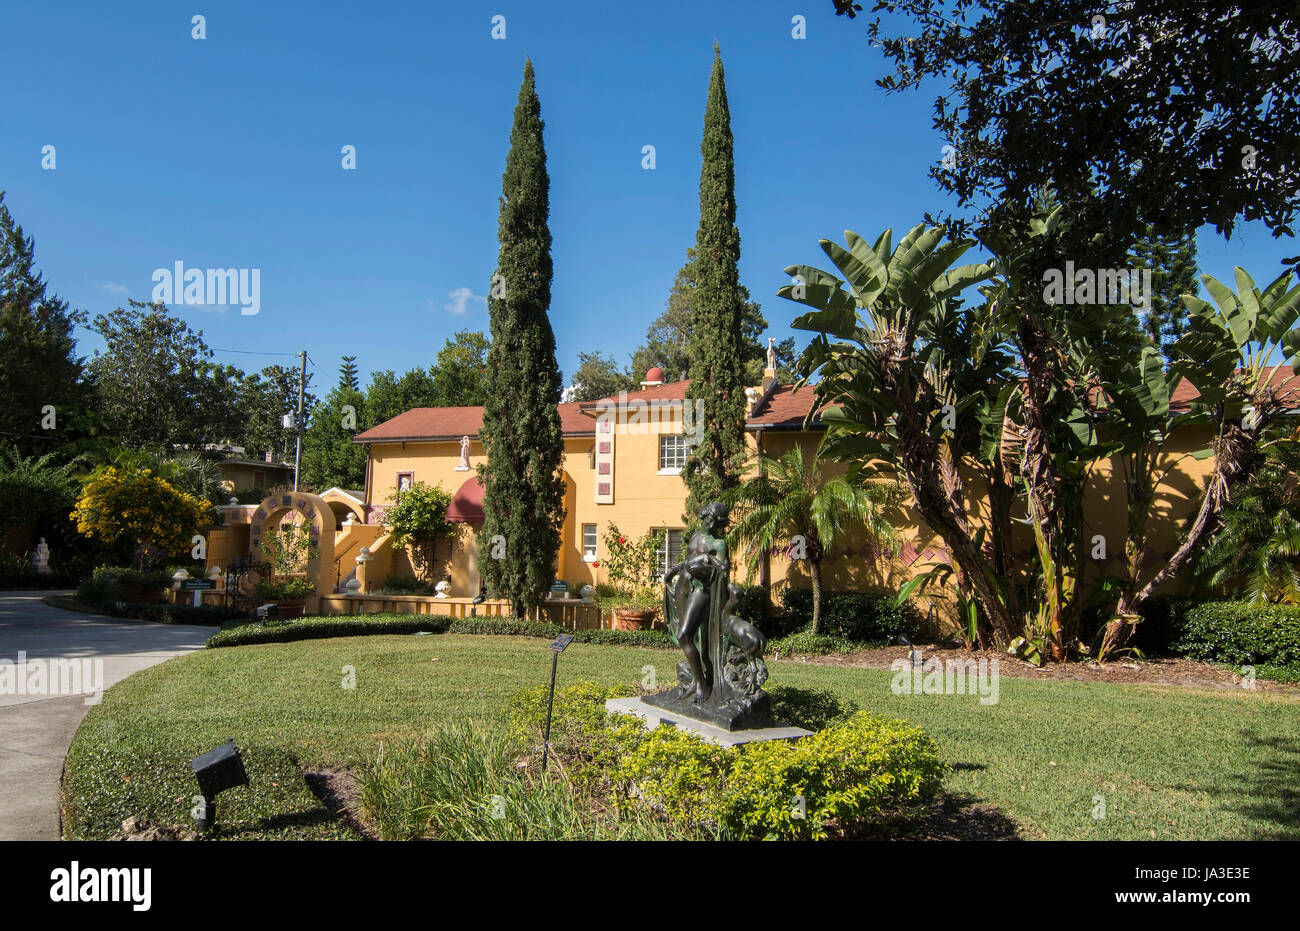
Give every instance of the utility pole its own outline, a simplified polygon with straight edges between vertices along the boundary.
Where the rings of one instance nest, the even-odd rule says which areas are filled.
[[[293,492],[297,492],[299,488],[299,474],[301,454],[303,427],[303,415],[307,354],[305,350],[299,353],[301,361],[300,377],[296,418],[295,423],[296,446],[295,453],[294,480]]]

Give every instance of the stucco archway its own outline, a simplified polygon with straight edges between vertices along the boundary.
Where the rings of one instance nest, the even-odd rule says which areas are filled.
[[[277,526],[287,511],[297,511],[305,517],[309,528],[310,556],[306,571],[307,577],[315,585],[317,593],[324,594],[332,592],[335,530],[335,517],[327,502],[317,495],[301,492],[271,494],[260,503],[252,517],[250,535],[250,551],[255,562],[267,561],[262,544],[264,534],[271,528]]]

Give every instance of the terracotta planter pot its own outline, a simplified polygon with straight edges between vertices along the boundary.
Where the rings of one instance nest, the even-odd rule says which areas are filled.
[[[630,631],[642,630],[650,628],[656,616],[656,612],[652,610],[624,609],[616,609],[614,613],[613,624],[615,630]]]
[[[274,603],[278,606],[278,619],[287,619],[300,618],[304,616],[306,599],[297,599],[295,600],[275,600]]]

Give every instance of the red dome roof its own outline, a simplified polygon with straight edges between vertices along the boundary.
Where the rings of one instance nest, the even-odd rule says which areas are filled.
[[[664,373],[662,369],[656,366],[649,369],[646,373],[644,381],[648,382],[664,382]]]

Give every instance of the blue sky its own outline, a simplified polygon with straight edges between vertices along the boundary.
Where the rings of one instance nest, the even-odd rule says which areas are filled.
[[[851,228],[873,236],[886,226],[901,230],[948,206],[925,173],[945,143],[929,125],[933,88],[890,98],[873,85],[885,62],[865,41],[865,21],[834,17],[831,2],[575,2],[333,3],[72,3],[52,1],[0,8],[0,35],[7,36],[0,183],[10,210],[36,242],[38,263],[58,294],[93,315],[151,295],[156,268],[260,268],[261,312],[242,316],[237,307],[173,306],[227,361],[249,370],[292,359],[243,353],[309,351],[318,392],[334,383],[340,355],[356,354],[361,372],[427,366],[453,331],[489,329],[483,295],[495,267],[497,206],[512,114],[525,57],[533,58],[546,126],[555,271],[551,317],[566,381],[580,351],[603,350],[624,364],[659,311],[698,225],[699,141],[714,39],[723,47],[735,139],[742,281],[762,305],[774,336],[785,336],[797,307],[774,296],[790,263],[827,264],[816,243]],[[1269,281],[1297,246],[1248,224],[1228,244],[1208,229],[1200,236],[1201,270],[1229,280],[1234,263]],[[356,146],[357,171],[342,170],[342,146]],[[807,39],[791,38],[793,15],[806,16]],[[190,37],[195,13],[206,16],[206,39]],[[506,16],[506,39],[490,38],[495,14]],[[642,146],[655,145],[656,169],[642,169]],[[56,170],[40,165],[46,145],[56,146]],[[82,330],[80,350],[89,356],[100,340]]]

